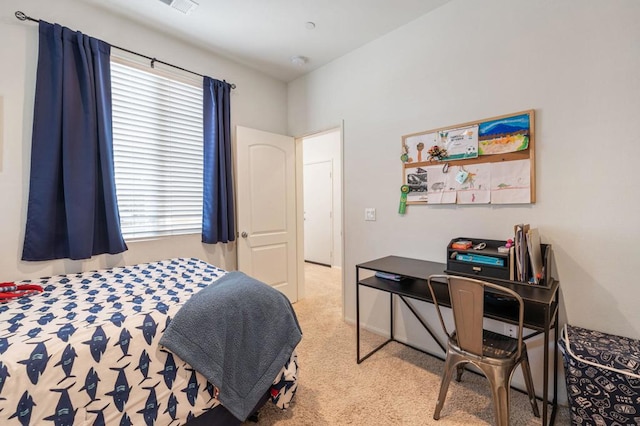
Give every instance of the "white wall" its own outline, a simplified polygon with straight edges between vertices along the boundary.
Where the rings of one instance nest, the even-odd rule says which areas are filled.
[[[332,167],[332,185],[333,221],[331,266],[336,267],[342,267],[342,172],[341,149],[341,134],[340,130],[332,130],[334,131],[325,132],[303,138],[303,164],[307,164],[325,161],[331,161]],[[312,195],[313,194],[305,194],[305,197]]]
[[[119,46],[219,79],[224,79],[238,86],[232,93],[232,126],[241,125],[278,133],[287,133],[287,97],[285,84],[246,67],[176,40],[76,0],[1,0],[0,11],[0,92],[4,106],[3,127],[0,148],[0,193],[5,203],[0,214],[0,281],[7,281],[110,266],[151,261],[171,257],[197,257],[227,269],[236,269],[236,248],[234,243],[227,244],[205,245],[200,242],[200,235],[177,236],[142,242],[128,242],[129,250],[120,255],[100,255],[86,261],[22,262],[21,257],[28,192],[31,136],[38,44],[38,27],[36,23],[18,21],[14,16],[15,11],[20,10],[35,18],[62,25]]]
[[[635,261],[640,254],[640,204],[637,173],[640,148],[636,125],[640,112],[640,24],[640,2],[633,0],[484,0],[453,0],[440,8],[294,82],[289,84],[289,133],[300,134],[344,120],[345,245],[345,313],[347,321],[355,321],[355,264],[389,254],[446,262],[446,246],[450,239],[459,236],[493,239],[509,239],[515,223],[526,222],[540,229],[543,242],[554,245],[556,273],[561,283],[561,322],[640,338],[640,288]],[[402,135],[529,109],[536,109],[536,147],[537,203],[528,206],[409,206],[404,217],[397,213],[402,176],[400,159]],[[365,292],[362,318],[371,328],[387,328],[387,296]],[[397,336],[434,351],[434,347],[405,308],[398,316]],[[364,222],[364,207],[377,207],[378,221]],[[534,364],[540,364],[540,344],[534,341]],[[420,306],[425,317],[433,316],[432,306]]]

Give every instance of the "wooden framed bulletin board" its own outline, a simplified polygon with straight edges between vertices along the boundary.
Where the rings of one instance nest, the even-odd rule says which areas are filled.
[[[534,109],[402,136],[403,183],[408,187],[407,204],[527,204],[535,202],[535,159]]]

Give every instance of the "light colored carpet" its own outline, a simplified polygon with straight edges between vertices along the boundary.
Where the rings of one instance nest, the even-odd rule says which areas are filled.
[[[291,406],[287,411],[281,411],[268,402],[260,412],[258,425],[435,425],[441,426],[462,425],[493,425],[493,410],[488,384],[484,377],[466,372],[460,384],[452,380],[440,420],[436,421],[432,418],[443,367],[442,361],[397,343],[391,343],[358,366],[356,362],[356,328],[342,320],[341,291],[341,270],[306,263],[305,270],[307,296],[294,305],[303,333],[303,339],[297,349],[300,367],[298,391]],[[511,425],[540,425],[542,420],[534,417],[525,395],[511,390]],[[364,351],[374,347],[385,338],[363,331],[362,340]],[[560,407],[555,425],[569,425],[568,409]]]

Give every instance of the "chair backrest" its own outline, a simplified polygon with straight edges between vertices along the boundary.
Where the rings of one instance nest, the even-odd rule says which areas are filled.
[[[449,333],[444,322],[438,301],[434,293],[432,279],[445,280],[448,285],[455,328],[455,337],[460,349],[478,356],[483,356],[483,328],[485,287],[489,287],[495,292],[511,297],[517,301],[519,305],[518,328],[517,338],[518,342],[517,350],[520,357],[522,342],[522,334],[524,311],[524,304],[522,298],[515,291],[499,285],[481,280],[451,275],[433,275],[428,278],[429,288],[443,329],[448,336],[452,338],[453,333]]]

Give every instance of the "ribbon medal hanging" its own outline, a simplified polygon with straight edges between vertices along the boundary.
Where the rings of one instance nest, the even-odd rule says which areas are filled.
[[[410,189],[408,185],[402,185],[401,188],[401,195],[398,213],[401,214],[405,214],[406,212],[407,198],[407,193],[408,195]]]

